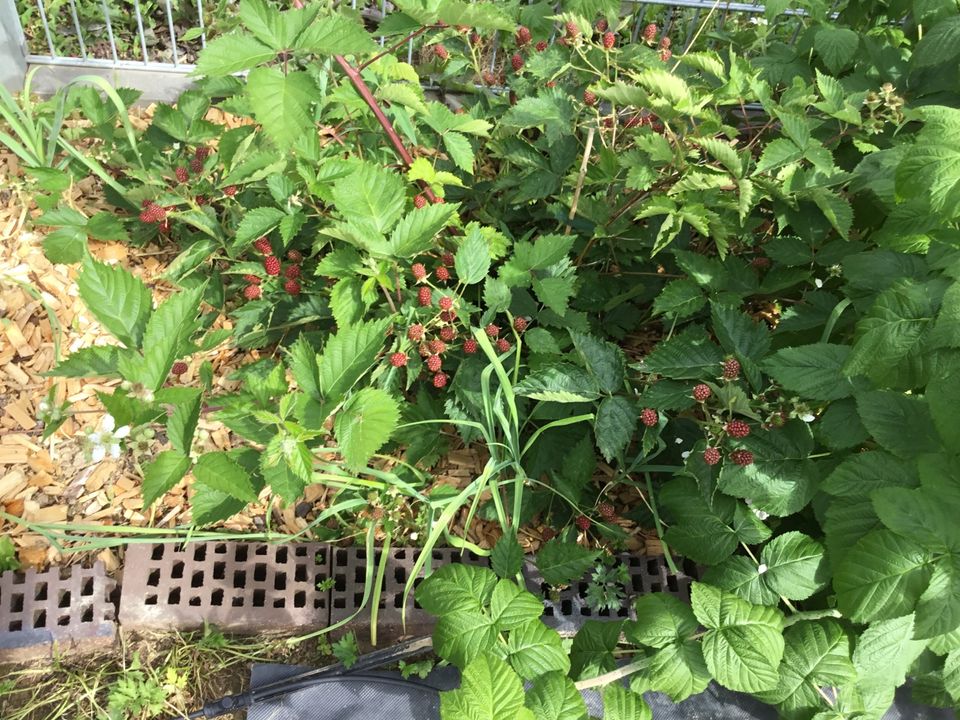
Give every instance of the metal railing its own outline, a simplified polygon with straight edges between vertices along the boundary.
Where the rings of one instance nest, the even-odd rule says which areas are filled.
[[[96,70],[135,70],[184,76],[196,68],[192,62],[187,62],[187,41],[178,35],[171,0],[158,0],[160,6],[154,14],[145,14],[140,0],[133,0],[133,16],[135,27],[132,38],[125,34],[124,50],[129,47],[131,52],[120,52],[109,0],[68,0],[52,18],[50,10],[56,0],[18,0],[35,8],[42,32],[37,32],[23,59],[29,65]],[[758,3],[706,0],[665,0],[658,2],[628,0],[629,14],[633,16],[629,38],[635,43],[646,23],[660,21],[665,33],[671,33],[675,23],[682,23],[686,32],[682,48],[686,50],[694,38],[703,13],[713,13],[716,17],[714,27],[719,32],[732,15],[759,17],[765,13],[765,7]],[[189,20],[196,23],[192,39],[194,51],[207,45],[207,28],[204,21],[203,0],[190,0],[186,7],[196,14]],[[97,3],[97,10],[103,21],[101,33],[85,31],[78,12],[77,2]],[[154,36],[155,27],[168,35],[169,61],[148,50],[147,32]],[[393,10],[393,5],[384,0],[361,3],[361,10],[365,15],[383,18]],[[787,8],[780,17],[785,22],[796,21],[797,27],[792,34],[794,39],[800,34],[806,14],[802,11]],[[55,40],[61,28],[70,28],[75,35],[75,42],[71,41],[73,52],[60,51]],[[14,23],[19,23],[13,0],[0,0],[0,12],[7,4]],[[498,38],[495,34],[490,61],[493,70],[498,62]],[[411,39],[407,44],[406,55],[409,63],[414,59],[415,41]],[[17,26],[13,31],[23,39],[23,30]],[[4,63],[4,48],[0,47],[0,66]],[[351,6],[357,10],[357,0],[351,0]],[[16,52],[16,48],[7,48],[6,53]],[[46,53],[36,46],[45,44]],[[386,38],[380,37],[380,45],[384,46]],[[61,39],[69,31],[65,29],[60,34]],[[84,8],[89,16],[91,6]],[[90,45],[95,42],[96,52]],[[199,48],[194,43],[199,38]]]

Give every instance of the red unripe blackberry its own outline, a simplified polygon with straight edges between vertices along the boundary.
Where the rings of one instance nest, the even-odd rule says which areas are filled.
[[[441,282],[448,282],[451,277],[449,270],[445,266],[440,266],[435,270],[434,274],[437,280]]]
[[[208,201],[206,197],[204,196],[196,196],[194,199],[196,203],[198,206],[202,206],[206,205]]]
[[[285,277],[289,279],[295,279],[299,278],[301,274],[301,270],[299,266],[291,264],[287,266],[286,270],[284,272]]]
[[[188,366],[186,362],[178,361],[173,363],[171,370],[171,373],[178,376],[183,374],[188,371]]]
[[[225,187],[223,191],[228,197],[232,197],[236,195],[237,191],[237,188],[234,184],[229,186]]]
[[[521,317],[517,316],[519,317],[514,318],[513,325],[514,329],[518,332],[524,332],[528,325],[528,322],[525,317]]]
[[[608,29],[608,24],[606,19],[601,19],[596,22],[595,26],[597,31],[603,33]]]
[[[719,449],[715,447],[707,447],[703,454],[703,459],[706,464],[710,466],[716,465],[721,459],[721,453]]]
[[[427,204],[427,198],[422,194],[417,194],[414,199],[414,204],[417,209],[423,209]]]
[[[445,61],[449,58],[449,54],[446,48],[442,44],[438,44],[433,46],[434,53],[440,60]]]
[[[588,531],[591,526],[592,522],[588,517],[582,515],[575,518],[575,524],[578,528],[580,530],[584,532]]]
[[[149,209],[145,209],[140,212],[139,216],[139,220],[145,224],[149,224],[153,222],[152,214]]]
[[[535,44],[535,48],[537,52],[544,52],[547,48],[549,44],[545,41],[541,40]]]
[[[671,47],[672,43],[670,37],[665,35],[661,39],[659,43],[659,49],[667,49]]]
[[[645,41],[651,44],[655,39],[659,31],[658,26],[654,23],[649,23],[644,29],[642,36]]]
[[[644,408],[641,413],[640,418],[643,424],[648,427],[653,427],[657,425],[659,421],[659,416],[656,410],[649,408]]]
[[[732,420],[725,425],[725,430],[730,437],[739,438],[747,437],[750,433],[750,427],[746,422],[739,420]]]
[[[418,301],[419,305],[423,307],[427,307],[431,305],[432,301],[432,294],[430,288],[425,286],[419,288],[418,293]]]
[[[751,465],[754,461],[754,457],[752,452],[741,449],[733,451],[730,455],[730,459],[739,466],[746,466]]]
[[[499,338],[496,343],[496,346],[499,352],[504,353],[508,352],[512,346],[508,340],[504,338]]]
[[[486,335],[492,339],[494,339],[498,337],[500,329],[497,325],[491,323],[485,327],[485,331]]]
[[[695,400],[702,402],[706,401],[712,394],[712,389],[707,385],[702,383],[695,386],[692,393]]]
[[[569,21],[565,24],[565,28],[567,36],[571,38],[575,38],[579,36],[580,32],[579,27],[573,21]]]
[[[260,298],[262,294],[262,291],[259,285],[254,285],[252,284],[245,287],[243,291],[244,297],[249,300],[254,300]]]
[[[258,285],[260,284],[262,280],[259,276],[251,274],[243,274],[243,279],[247,282],[251,284]]]
[[[511,64],[515,72],[519,72],[524,66],[524,61],[523,57],[518,53],[514,53],[511,58]]]
[[[593,93],[586,89],[583,94],[583,102],[588,106],[594,106],[597,100],[597,96]]]
[[[390,357],[390,364],[394,367],[402,367],[406,365],[408,361],[408,357],[406,353],[400,352],[394,352]]]
[[[670,60],[672,56],[672,51],[668,48],[664,48],[659,51],[659,57],[662,62],[666,62]]]
[[[475,354],[478,350],[478,343],[473,339],[471,338],[464,341],[463,346],[463,350],[465,354]]]
[[[426,361],[426,365],[429,371],[436,373],[441,369],[442,365],[442,360],[439,356],[434,354],[427,357]]]
[[[455,329],[451,326],[448,325],[441,328],[439,332],[439,335],[442,340],[448,342],[452,342],[455,338],[456,334]]]
[[[603,34],[602,43],[604,48],[608,50],[614,47],[616,41],[616,37],[615,33],[609,31]]]
[[[741,369],[740,363],[734,358],[729,358],[723,362],[722,371],[722,377],[727,380],[736,380],[739,376]]]
[[[756,256],[751,261],[752,266],[758,269],[768,269],[771,265],[771,261],[769,257],[763,256]]]
[[[484,83],[487,85],[491,86],[496,84],[496,77],[492,71],[487,70],[483,71],[481,76]]]
[[[301,291],[301,285],[296,279],[290,279],[285,282],[283,287],[289,294],[294,295],[298,295]]]
[[[423,325],[419,324],[414,324],[409,327],[407,331],[407,338],[413,342],[418,342],[422,340],[424,333],[424,329]]]
[[[447,384],[449,377],[443,373],[439,372],[434,375],[432,379],[432,383],[435,388],[440,389],[444,388]]]
[[[546,87],[550,89],[556,87],[556,82],[554,81],[549,81],[546,83]]]
[[[444,296],[439,299],[438,304],[441,309],[447,311],[453,308],[453,299],[448,296]]]
[[[208,147],[204,146],[200,146],[195,149],[194,157],[201,160],[205,160],[209,155],[212,150]]]
[[[434,204],[445,204],[445,200],[443,197],[437,196],[434,199]]]
[[[607,502],[603,502],[598,505],[598,512],[601,517],[607,520],[612,520],[615,516],[615,509],[613,505]]]
[[[542,540],[545,542],[549,542],[551,540],[556,537],[557,533],[554,529],[549,527],[545,527],[541,533]]]
[[[531,39],[531,34],[529,29],[524,26],[519,26],[515,34],[516,44],[521,47],[522,47],[529,43]]]
[[[427,271],[425,266],[421,263],[414,263],[411,267],[411,271],[413,276],[417,281],[421,281],[427,277]]]
[[[428,347],[431,353],[435,355],[441,355],[446,351],[447,347],[443,341],[439,339],[435,339],[428,342]]]
[[[447,323],[452,323],[456,319],[457,315],[456,311],[451,309],[452,310],[445,310],[440,312],[439,316],[441,321]]]
[[[455,264],[455,257],[452,253],[446,252],[441,255],[441,261],[444,266],[449,267],[453,267]]]
[[[269,256],[264,259],[264,268],[266,273],[271,276],[278,276],[281,271],[281,263],[278,257],[273,256]]]
[[[303,258],[302,253],[298,250],[292,249],[287,252],[287,257],[291,262],[298,263],[302,262]]]
[[[269,240],[266,236],[264,236],[257,239],[253,244],[254,248],[260,252],[265,255],[272,255],[272,248],[271,244]]]
[[[191,171],[196,175],[198,175],[202,173],[204,167],[204,163],[202,159],[195,157],[189,161],[189,166]]]
[[[189,178],[189,173],[187,168],[180,166],[175,169],[175,176],[179,183],[183,183],[187,182]]]

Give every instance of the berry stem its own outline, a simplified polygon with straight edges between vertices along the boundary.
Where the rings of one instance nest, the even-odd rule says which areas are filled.
[[[388,48],[382,51],[369,60],[363,63],[357,67],[357,71],[361,72],[375,62],[386,55],[391,53],[409,41],[419,36],[428,30],[438,26],[432,25],[426,25],[409,34],[401,40]]]
[[[576,213],[587,170],[595,135],[595,128],[592,124],[588,129],[582,160],[568,216],[566,227],[564,234],[569,235],[572,229],[571,223],[576,215]]]
[[[647,494],[648,504],[654,519],[655,526],[664,554],[665,560],[671,572],[675,574],[680,573],[674,562],[671,553],[667,544],[664,540],[664,532],[658,511],[654,496],[650,472],[644,472]]]
[[[357,91],[371,110],[400,156],[404,163],[409,168],[413,163],[413,158],[404,145],[401,139],[363,79],[357,69],[352,66],[342,55],[335,55],[334,58],[348,76]],[[424,193],[431,202],[436,202],[437,197],[425,181],[420,179],[419,183]]]

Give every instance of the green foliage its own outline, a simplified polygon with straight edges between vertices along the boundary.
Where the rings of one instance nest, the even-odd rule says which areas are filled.
[[[607,717],[649,717],[639,693],[657,689],[679,701],[714,681],[771,703],[790,720],[878,720],[908,677],[931,702],[958,703],[960,596],[958,369],[960,365],[960,102],[957,9],[941,2],[803,4],[802,27],[784,20],[785,1],[766,4],[767,25],[677,11],[672,58],[654,40],[622,41],[637,17],[617,26],[617,5],[579,0],[556,11],[542,4],[407,2],[369,32],[351,11],[314,7],[280,11],[262,0],[242,0],[234,29],[211,39],[197,61],[198,88],[157,109],[149,128],[136,134],[91,86],[45,108],[0,96],[6,124],[32,142],[15,145],[42,193],[44,247],[52,262],[80,264],[79,293],[90,313],[119,342],[60,357],[55,375],[120,379],[116,392],[101,397],[118,424],[132,432],[160,426],[170,444],[153,448],[140,464],[147,505],[187,477],[194,524],[216,523],[271,493],[290,505],[322,481],[327,507],[309,529],[328,540],[349,537],[420,539],[428,550],[444,538],[471,549],[469,525],[477,515],[504,527],[488,571],[457,564],[436,570],[416,591],[422,607],[437,616],[437,653],[464,670],[463,688],[443,696],[443,717],[585,718],[574,683],[611,672],[623,650],[633,653],[631,689],[613,683],[603,692]],[[707,566],[689,608],[667,598],[640,598],[635,622],[585,626],[568,648],[540,620],[540,602],[516,586],[524,526],[559,529],[535,559],[544,582],[559,589],[594,571],[590,602],[610,610],[624,599],[616,569],[603,558],[627,539],[613,509],[657,532],[666,552]],[[228,393],[206,371],[203,389],[179,387],[169,380],[172,363],[227,343],[263,358],[239,370]],[[90,255],[89,238],[178,249],[157,288]],[[434,483],[429,473],[449,446],[481,444],[487,463],[463,488]],[[114,209],[87,217],[58,199],[73,177],[90,173],[108,185]],[[205,453],[195,440],[207,412],[250,445]],[[558,21],[579,27],[578,36],[538,52],[511,39],[518,22],[545,41]],[[58,104],[88,119],[70,130],[97,159],[58,141]],[[521,55],[522,66],[500,78],[484,52],[494,45]],[[610,49],[592,28],[601,14],[619,37]],[[211,108],[242,117],[229,128],[209,120]],[[424,93],[420,81],[440,85],[451,107]],[[380,32],[400,48],[378,58]],[[726,43],[722,55],[701,45],[709,37]],[[405,34],[417,32],[414,55],[407,61]],[[612,507],[631,492],[643,506]]]

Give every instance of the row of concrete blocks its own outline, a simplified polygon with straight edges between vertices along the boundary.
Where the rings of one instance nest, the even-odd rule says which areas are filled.
[[[362,608],[369,565],[376,568],[382,556],[379,549],[371,559],[363,548],[343,548],[317,543],[273,545],[264,543],[210,542],[185,544],[134,544],[127,547],[120,586],[105,573],[103,566],[54,568],[45,572],[7,572],[0,575],[0,663],[50,658],[55,654],[89,651],[111,646],[121,625],[127,632],[166,630],[188,631],[202,628],[206,623],[232,634],[301,634],[343,623],[343,628],[360,632],[370,629],[369,605]],[[390,549],[379,602],[378,637],[382,641],[430,632],[434,620],[409,597],[403,622],[403,592],[421,551],[410,548]],[[588,619],[613,619],[630,616],[628,606],[616,613],[592,613],[585,600],[588,579],[556,592],[545,584],[533,564],[528,562],[523,571],[528,589],[544,599],[544,621],[561,631],[573,631]],[[665,591],[688,600],[691,575],[670,573],[661,557],[639,557],[620,555],[631,582],[625,589],[628,595]],[[454,549],[434,549],[425,567],[435,568],[448,563],[487,564],[487,559]]]

